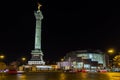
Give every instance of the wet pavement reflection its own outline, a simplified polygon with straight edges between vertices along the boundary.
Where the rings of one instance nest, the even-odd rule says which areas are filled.
[[[32,73],[18,74],[12,74],[14,75],[10,74],[9,75],[7,74],[0,74],[0,80],[120,80],[120,73],[114,72],[99,73],[72,73],[58,72],[46,72],[42,73],[43,72],[39,73]]]

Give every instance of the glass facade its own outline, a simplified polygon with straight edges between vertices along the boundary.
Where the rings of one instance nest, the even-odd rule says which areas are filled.
[[[63,62],[65,61],[65,62],[69,61],[67,62],[71,63],[66,66],[70,66],[71,69],[71,67],[74,68],[80,69],[83,68],[88,68],[86,69],[90,68],[89,69],[93,67],[97,67],[96,68],[100,66],[101,67],[106,67],[106,61],[107,63],[106,59],[107,61],[105,53],[102,52],[97,50],[95,51],[81,50],[77,50],[79,51],[74,51],[67,53]],[[64,67],[66,65],[61,65],[59,65]],[[62,61],[61,63],[63,64]]]

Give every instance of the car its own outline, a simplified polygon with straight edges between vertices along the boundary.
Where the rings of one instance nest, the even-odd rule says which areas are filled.
[[[103,69],[104,70],[100,70],[97,72],[107,72],[107,70]]]
[[[8,72],[6,73],[11,74],[17,74],[17,70],[8,70]]]

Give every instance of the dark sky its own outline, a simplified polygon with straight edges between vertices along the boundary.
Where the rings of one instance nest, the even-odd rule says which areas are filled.
[[[44,55],[44,60],[47,61],[47,60],[54,61],[60,60],[66,53],[73,50],[84,49],[99,49],[104,50],[110,47],[113,47],[119,50],[120,46],[120,13],[120,9],[118,8],[112,8],[111,4],[108,4],[108,2],[90,2],[88,1],[84,2],[68,1],[60,0],[52,1],[42,0],[38,0],[39,3],[40,1],[43,6],[42,5],[41,11],[43,12],[44,18],[42,22],[42,48]],[[34,49],[34,40],[35,24],[34,11],[37,8],[36,3],[37,1],[33,0],[29,0],[25,2],[25,0],[21,0],[17,1],[18,0],[12,1],[8,0],[1,3],[0,4],[4,4],[5,5],[1,5],[0,10],[0,40],[0,52],[6,56],[6,60],[12,61],[15,60],[19,59],[23,56],[27,57],[29,61],[31,56],[30,52]]]

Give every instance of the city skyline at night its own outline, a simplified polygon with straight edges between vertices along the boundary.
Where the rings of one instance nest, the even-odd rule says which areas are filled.
[[[89,49],[95,49],[93,50],[99,49],[104,51],[105,50],[112,47],[119,51],[120,47],[120,21],[119,8],[108,8],[102,3],[104,8],[100,8],[96,5],[91,2],[86,2],[83,7],[82,5],[77,3],[77,2],[72,3],[72,2],[55,1],[48,4],[46,0],[42,1],[37,0],[43,5],[41,8],[42,11],[44,16],[42,27],[42,48],[44,55],[44,59],[47,61],[58,61],[62,57],[68,52],[76,50]],[[32,1],[25,2],[22,0],[18,2],[20,3],[14,2],[15,3],[9,2],[6,5],[10,7],[6,9],[4,6],[2,9],[1,18],[0,37],[1,35],[0,44],[0,52],[6,56],[6,60],[7,60],[11,61],[16,60],[23,56],[27,57],[28,61],[31,57],[31,50],[34,49],[34,45],[35,27],[35,23],[34,10],[36,10],[37,6],[37,1]],[[101,3],[98,3],[99,6]]]

